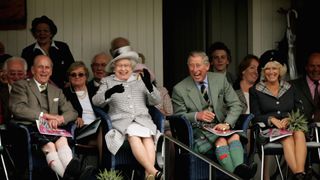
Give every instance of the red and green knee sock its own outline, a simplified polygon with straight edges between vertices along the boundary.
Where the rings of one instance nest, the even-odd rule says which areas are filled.
[[[243,159],[244,151],[241,143],[239,142],[241,141],[235,140],[237,141],[233,141],[228,145],[230,146],[221,146],[216,148],[216,154],[218,162],[220,163],[222,167],[231,172],[233,172],[235,168],[236,167],[241,164],[243,163]]]

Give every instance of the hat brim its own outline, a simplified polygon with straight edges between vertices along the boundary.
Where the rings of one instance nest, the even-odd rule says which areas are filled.
[[[113,59],[109,62],[106,68],[107,73],[108,72],[112,72],[112,64],[119,60],[124,59],[128,59],[136,62],[137,64],[138,62],[139,57],[137,53],[133,51],[126,51],[128,52],[124,52]]]

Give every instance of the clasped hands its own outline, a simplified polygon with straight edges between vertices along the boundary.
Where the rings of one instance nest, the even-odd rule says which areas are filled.
[[[55,115],[44,113],[42,117],[42,118],[47,120],[48,122],[49,127],[53,129],[57,129],[58,127],[59,126],[63,124],[64,122],[64,117],[60,115]]]
[[[288,125],[288,120],[290,119],[286,118],[281,119],[281,120],[274,117],[272,117],[270,121],[271,121],[271,123],[279,129],[286,129]]]

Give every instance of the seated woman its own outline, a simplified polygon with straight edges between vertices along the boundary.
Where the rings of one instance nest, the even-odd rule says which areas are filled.
[[[237,94],[241,103],[244,108],[243,109],[242,114],[250,114],[249,88],[250,88],[257,82],[259,75],[258,73],[259,59],[256,55],[249,54],[248,55],[244,57],[242,61],[240,63],[238,69],[238,78],[233,85],[233,87]]]
[[[257,121],[263,122],[270,127],[282,129],[287,129],[289,125],[288,122],[288,114],[293,110],[301,109],[301,104],[295,93],[293,87],[287,82],[281,79],[285,76],[287,70],[286,65],[282,65],[280,57],[276,56],[277,53],[270,53],[267,59],[268,62],[262,67],[261,74],[261,81],[249,90],[250,96],[250,111],[254,114]],[[303,179],[305,172],[304,170],[306,157],[307,152],[305,135],[302,130],[295,130],[292,136],[284,137],[278,141],[283,145],[284,157],[289,167],[294,174],[294,179]]]
[[[102,79],[99,89],[92,100],[95,106],[103,107],[108,104],[109,105],[109,109],[108,113],[112,121],[112,125],[114,129],[110,130],[106,135],[107,147],[112,154],[116,154],[119,149],[122,145],[125,139],[128,139],[131,148],[134,156],[140,164],[144,167],[147,179],[162,179],[162,173],[154,167],[155,161],[155,141],[160,134],[152,120],[150,114],[149,116],[147,105],[155,105],[160,103],[161,99],[159,91],[152,85],[149,72],[145,69],[144,70],[143,76],[132,72],[138,60],[138,54],[133,51],[127,51],[119,55],[109,62],[107,66],[107,71],[115,73]]]
[[[88,69],[82,61],[77,61],[72,63],[68,69],[67,72],[69,79],[70,86],[63,89],[63,91],[66,97],[71,103],[74,109],[78,112],[78,116],[75,122],[77,127],[75,134],[77,136],[78,132],[83,128],[91,123],[97,119],[96,115],[93,109],[92,98],[95,92],[91,92],[91,90],[87,88],[87,82],[89,75]],[[84,139],[90,145],[94,145],[98,147],[99,155],[99,162],[101,162],[102,156],[102,129],[100,128],[96,135],[88,140],[88,138]]]

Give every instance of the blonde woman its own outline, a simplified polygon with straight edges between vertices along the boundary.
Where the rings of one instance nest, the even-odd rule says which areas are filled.
[[[280,63],[281,62],[280,56],[277,56],[277,52],[267,51],[266,60],[267,60],[266,64],[262,67],[261,74],[261,81],[250,89],[250,110],[255,115],[256,121],[264,122],[267,126],[275,128],[284,129],[288,128],[288,114],[293,110],[301,108],[301,104],[295,93],[293,87],[286,81],[282,80],[286,74],[287,70],[286,65]],[[298,130],[293,132],[293,136],[284,137],[278,141],[283,145],[284,157],[289,167],[294,175],[294,179],[303,179],[305,175],[305,163],[307,151],[304,131]]]

